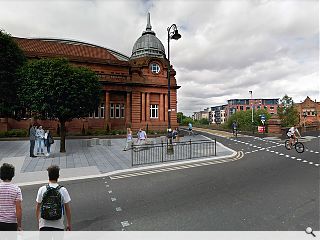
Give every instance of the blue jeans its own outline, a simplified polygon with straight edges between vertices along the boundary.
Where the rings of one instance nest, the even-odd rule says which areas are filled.
[[[36,139],[37,147],[37,153],[44,153],[44,139],[38,138]]]

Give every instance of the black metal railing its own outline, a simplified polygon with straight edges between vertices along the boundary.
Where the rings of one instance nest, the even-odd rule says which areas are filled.
[[[131,150],[132,166],[157,163],[164,162],[175,161],[179,160],[200,158],[212,156],[216,156],[216,139],[211,140],[205,140],[178,142],[174,142],[173,144],[167,143],[154,144],[132,145]]]

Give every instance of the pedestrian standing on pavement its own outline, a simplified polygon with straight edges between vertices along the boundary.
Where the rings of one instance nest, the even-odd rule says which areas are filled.
[[[46,157],[47,155],[47,157],[50,156],[51,148],[51,146],[54,142],[54,140],[51,134],[50,130],[46,130],[45,132],[44,139],[44,143],[47,149]]]
[[[60,169],[59,166],[53,165],[47,168],[49,180],[48,184],[45,185],[39,188],[38,193],[36,199],[36,217],[39,224],[39,231],[64,231],[65,228],[64,223],[64,212],[66,216],[66,230],[71,232],[71,210],[70,205],[71,199],[69,194],[66,188],[58,184],[59,173]]]
[[[34,155],[34,151],[36,136],[36,129],[34,124],[33,123],[29,130],[30,147],[30,157],[32,157],[33,158],[37,156]]]
[[[130,143],[131,145],[133,141],[132,132],[131,128],[127,128],[126,144],[126,145],[124,149],[124,151],[127,151],[129,147]]]
[[[36,134],[37,150],[37,155],[41,154],[44,155],[44,137],[45,133],[42,127],[43,126],[38,126],[40,127],[36,130]]]
[[[138,139],[137,140],[138,145],[145,144],[147,137],[147,135],[145,131],[141,128],[140,128],[137,134]]]
[[[3,164],[0,168],[0,178],[3,182],[0,182],[0,231],[22,231],[22,209],[21,205],[22,201],[22,196],[21,189],[17,186],[11,183],[12,178],[14,177],[14,173],[15,169],[13,165],[7,163],[3,163]]]

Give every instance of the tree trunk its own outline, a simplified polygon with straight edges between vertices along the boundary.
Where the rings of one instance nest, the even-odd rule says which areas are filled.
[[[65,145],[65,138],[66,134],[65,121],[61,121],[60,119],[61,130],[60,128],[60,152],[62,153],[66,152]]]

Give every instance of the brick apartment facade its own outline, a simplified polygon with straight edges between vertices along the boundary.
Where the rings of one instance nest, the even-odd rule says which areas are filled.
[[[67,130],[69,132],[81,133],[83,127],[86,130],[104,129],[108,128],[111,130],[123,130],[130,126],[135,131],[142,127],[151,130],[166,130],[168,123],[168,81],[167,77],[168,67],[168,61],[165,54],[164,46],[151,29],[150,18],[149,14],[146,29],[134,44],[131,57],[126,56],[113,50],[95,45],[82,42],[57,39],[40,39],[14,38],[29,60],[60,57],[67,58],[72,64],[82,66],[88,67],[97,73],[103,86],[103,96],[99,107],[85,119],[76,119],[66,124]],[[175,77],[176,73],[171,65],[170,76],[171,74],[171,86],[170,97],[171,109],[176,109],[171,112],[171,128],[178,127],[176,114],[177,104],[177,89],[181,88],[177,85]],[[6,123],[3,119],[0,123],[0,130],[6,130],[22,128],[28,129],[31,122],[30,116],[26,114],[25,119],[18,121],[10,118]],[[56,121],[47,121],[37,121],[46,128],[56,129],[58,124]]]
[[[228,100],[228,103],[225,108],[226,116],[227,119],[233,114],[238,111],[244,111],[249,110],[253,108],[255,110],[264,109],[268,111],[271,115],[276,114],[277,114],[277,108],[279,103],[279,99],[277,98],[274,98],[270,99],[232,99]]]
[[[313,126],[319,129],[320,125],[320,115],[319,117],[320,109],[320,102],[315,101],[311,100],[307,95],[307,97],[304,101],[300,103],[296,103],[295,106],[299,114],[300,125],[303,126]]]

